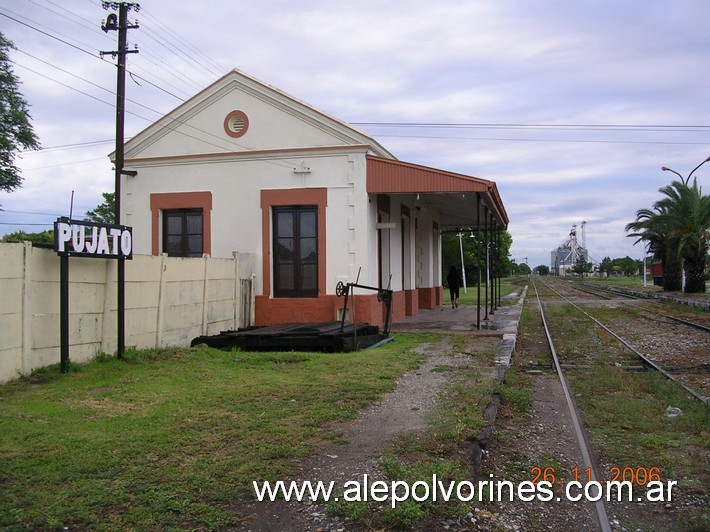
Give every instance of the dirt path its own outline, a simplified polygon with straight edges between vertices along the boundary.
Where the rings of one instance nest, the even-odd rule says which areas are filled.
[[[339,486],[348,480],[360,480],[365,473],[371,479],[377,479],[379,474],[377,461],[380,453],[401,436],[408,433],[424,432],[427,428],[427,417],[433,412],[442,388],[453,372],[434,370],[439,366],[465,366],[473,362],[470,355],[457,353],[445,339],[435,344],[426,343],[419,346],[416,350],[427,357],[418,369],[403,375],[397,382],[395,390],[383,397],[381,401],[362,410],[355,421],[341,426],[344,445],[328,445],[318,455],[300,462],[297,480],[324,481],[335,481]],[[325,514],[323,505],[283,501],[269,502],[250,501],[238,510],[248,518],[241,530],[257,531],[290,530],[346,530],[345,524]]]

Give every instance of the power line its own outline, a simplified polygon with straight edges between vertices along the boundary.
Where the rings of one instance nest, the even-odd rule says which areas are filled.
[[[93,57],[98,57],[98,56],[80,47],[47,32],[15,18],[5,13],[0,12],[0,16],[1,15],[22,25],[47,36],[75,49],[82,52],[87,54]]]
[[[547,124],[503,123],[443,123],[389,122],[352,122],[354,126],[397,128],[450,129],[476,129],[584,131],[646,131],[681,132],[685,131],[702,132],[710,126],[680,125],[601,124]],[[387,138],[412,138],[450,140],[492,141],[515,142],[600,143],[623,144],[684,144],[689,145],[706,143],[696,142],[629,141],[581,139],[535,139],[513,138],[463,137],[412,135],[378,135]],[[187,126],[222,142],[225,139],[180,120],[169,117],[158,111],[132,100],[127,100],[136,105],[166,118],[174,123]],[[4,16],[98,59],[95,54],[48,33],[0,12]],[[113,104],[19,64],[14,63],[48,79],[107,105],[113,106]],[[111,94],[116,94],[112,91],[25,52],[19,51]],[[162,127],[216,147],[227,152],[233,152],[232,149],[210,142],[204,138],[196,137],[163,124]],[[167,93],[179,100],[185,100],[140,76],[134,76],[162,91]],[[150,123],[156,122],[133,112],[127,112]],[[163,45],[157,39],[150,37],[169,51],[175,53],[175,50]],[[248,150],[246,146],[236,145]],[[104,61],[113,65],[110,61]]]
[[[483,141],[523,142],[544,142],[567,143],[588,143],[611,144],[640,144],[663,145],[700,145],[707,146],[709,142],[691,142],[669,141],[632,141],[610,140],[576,139],[537,139],[515,138],[477,137],[432,136],[420,135],[377,135],[381,138],[407,138],[437,140],[460,140]]]
[[[694,132],[699,129],[710,130],[710,125],[684,125],[622,124],[549,124],[503,123],[428,123],[406,122],[350,122],[354,126],[396,127],[409,128],[433,128],[456,129],[524,129],[577,130],[590,130],[653,131],[657,130],[664,131],[677,129],[681,131],[685,129]]]
[[[112,106],[114,105],[95,96],[78,89],[16,62],[13,63],[47,79],[107,105]],[[111,64],[110,62],[70,43],[37,28],[31,25],[18,20],[3,13],[0,14],[32,29],[92,56],[100,59]],[[203,130],[185,122],[168,116],[151,108],[128,99],[128,101],[135,104],[181,125],[185,125],[198,131],[222,141],[222,138],[209,132]],[[228,153],[235,151],[230,148],[215,144],[203,138],[202,139],[170,127],[166,125],[162,125],[162,127],[202,142],[204,142]],[[109,93],[114,94],[113,92],[100,86],[73,74],[63,69],[56,67],[66,73],[93,85]],[[147,121],[152,124],[154,121],[131,111],[126,111],[127,113]],[[285,167],[292,167],[275,161],[267,161],[274,165]],[[159,89],[168,92],[139,76],[136,76]],[[254,151],[242,145],[236,144],[247,151]],[[35,57],[43,63],[47,62]],[[176,96],[171,94],[178,99],[182,100]]]
[[[57,80],[50,77],[35,70],[15,61],[12,61],[13,64],[27,70],[44,78],[44,79],[52,81],[65,87],[71,90],[73,90],[83,95],[107,105],[113,106],[113,104],[105,101],[95,96]]]
[[[219,72],[223,72],[225,69],[220,65],[213,61],[208,55],[203,52],[192,43],[185,39],[178,33],[165,24],[158,18],[151,15],[150,11],[144,8],[142,12],[148,19],[153,21],[158,26],[162,28],[176,39],[181,42],[190,49],[199,55],[213,66]],[[218,74],[213,74],[214,75],[220,75]]]
[[[18,214],[36,215],[47,216],[62,216],[61,214],[51,213],[34,212],[28,211],[20,211],[12,210],[0,209],[0,212],[4,212]]]
[[[199,84],[187,75],[182,71],[171,66],[166,65],[164,68],[171,71],[172,75],[181,80],[188,83],[198,90],[201,88]],[[160,46],[161,46],[167,50],[174,53],[174,49],[172,49],[167,46],[162,42],[156,38],[151,35],[151,31],[146,29],[145,27],[141,27],[142,33],[141,35],[151,39]],[[161,63],[165,64],[164,62],[158,59]],[[157,65],[159,63],[153,63]]]
[[[27,0],[31,3],[39,7],[48,11],[53,14],[80,26],[106,38],[109,38],[106,34],[98,30],[93,22],[82,17],[73,12],[65,6],[61,6],[54,3],[49,0],[44,1],[61,9],[61,11],[57,11],[39,3],[33,0]],[[65,13],[73,15],[78,21],[68,17]],[[86,24],[82,23],[86,21]]]
[[[90,56],[113,66],[115,66],[113,63],[100,57],[95,53],[82,48],[56,36],[15,18],[4,13],[0,12],[1,15],[51,38],[86,54]],[[143,77],[130,71],[126,71],[132,76],[177,99],[182,102],[184,99],[159,86]]]
[[[144,26],[140,29],[144,30],[141,35],[150,38],[163,48],[174,55],[179,57],[181,55],[195,67],[197,67],[203,74],[205,73],[213,77],[215,74],[201,64],[194,58],[185,52],[179,47],[168,41],[148,26],[149,27]],[[184,75],[185,79],[189,81],[193,81],[188,76]]]
[[[107,105],[113,107],[113,103],[107,102],[99,98],[67,84],[40,73],[28,67],[13,61],[14,64],[30,71],[47,79]],[[236,153],[233,149],[209,141],[204,138],[200,138],[166,125],[162,125],[159,127],[169,130],[215,147],[227,153]],[[220,137],[186,122],[168,116],[141,104],[136,104],[152,112],[161,115],[166,119],[191,128],[222,141],[224,140]],[[126,110],[126,113],[146,121],[151,124],[157,123],[148,118],[131,111]],[[282,164],[282,163],[264,158],[263,160],[272,164],[286,168],[291,168],[291,165]],[[36,170],[68,165],[73,163],[65,163],[46,167],[32,168],[27,170]],[[100,159],[94,159],[77,162],[76,164],[94,161]],[[254,151],[242,145],[238,144],[236,145],[248,151]]]
[[[42,226],[46,227],[49,226],[49,227],[53,226],[53,222],[47,223],[24,223],[4,222],[0,222],[0,225],[17,226]]]
[[[95,23],[75,13],[68,8],[67,7],[59,6],[49,0],[45,0],[51,4],[61,8],[63,11],[56,11],[45,6],[39,4],[33,0],[29,1],[48,11],[82,27],[88,29],[94,33],[100,35],[104,38],[110,39],[105,32],[102,32],[97,29]],[[151,61],[157,67],[169,73],[176,72],[183,78],[175,77],[184,82],[194,83],[189,77],[162,61],[160,63]],[[83,22],[78,22],[65,15],[67,13]],[[159,45],[164,46],[160,41],[154,39]],[[195,61],[195,63],[200,67],[199,62]],[[144,50],[144,58],[146,54]],[[84,21],[88,24],[83,24]],[[139,65],[137,68],[141,68]]]
[[[85,160],[68,162],[38,167],[33,168],[23,169],[24,172],[34,171],[60,167],[65,166],[76,165],[99,161],[106,161],[105,156],[100,158],[96,158]]]
[[[20,150],[20,153],[26,154],[39,153],[56,150],[66,150],[78,148],[93,146],[115,142],[115,139],[107,139],[103,140],[89,141],[77,143],[61,145],[46,147],[42,147],[37,150]]]
[[[167,64],[161,59],[148,51],[145,46],[140,48],[142,59],[145,60],[160,69],[173,78],[183,83],[189,81],[191,85],[190,91],[194,91],[194,87],[200,87],[195,83],[191,81],[183,72]],[[172,88],[182,92],[187,98],[190,94],[187,91],[170,84]],[[132,61],[133,67],[145,71],[147,70],[134,61]],[[165,83],[169,83],[166,80],[161,80]],[[179,98],[182,102],[185,98]]]
[[[23,51],[18,48],[17,50],[27,55],[32,58],[60,71],[102,90],[110,94],[115,96],[115,91],[101,86],[93,82],[46,61],[33,55]],[[66,87],[81,92],[82,94],[89,95],[75,88],[62,83],[38,72],[34,71],[23,65],[14,62],[12,63],[16,64],[50,80],[62,84]],[[133,100],[126,98],[126,100],[138,106],[160,115],[163,114],[151,108]],[[90,95],[89,96],[96,99],[96,98]],[[98,100],[104,103],[103,100]]]

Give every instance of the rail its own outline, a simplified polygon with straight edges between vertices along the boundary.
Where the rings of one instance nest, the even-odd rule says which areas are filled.
[[[560,364],[554,344],[546,321],[543,307],[534,280],[533,285],[541,315],[545,333],[552,356],[555,368],[563,390],[573,424],[585,467],[594,473],[595,478],[600,478],[597,468],[591,459],[591,455],[587,446],[585,437],[576,406]],[[600,527],[603,532],[611,532],[611,526],[602,500],[597,500],[594,504]]]

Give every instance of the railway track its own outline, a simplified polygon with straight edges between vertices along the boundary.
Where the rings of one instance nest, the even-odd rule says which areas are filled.
[[[586,471],[586,482],[597,481],[601,484],[617,479],[631,481],[639,492],[627,500],[589,499],[592,508],[575,511],[581,529],[643,529],[707,529],[708,473],[704,466],[709,450],[705,439],[709,413],[707,391],[686,378],[691,371],[687,363],[693,358],[707,362],[710,351],[710,334],[703,328],[669,319],[676,309],[663,310],[646,301],[603,294],[558,282],[543,282],[532,279],[527,322],[521,335],[521,370],[532,375],[536,389],[546,389],[546,395],[536,395],[550,412],[569,411],[569,415],[559,414],[559,424],[547,415],[547,422],[537,428],[550,436],[550,458],[533,454],[532,465],[542,462],[559,475],[560,486],[569,486],[569,471]],[[665,481],[678,481],[679,488],[672,502],[650,503],[641,498],[649,470]],[[560,385],[556,404],[545,400],[555,395],[544,383],[552,381],[547,368],[550,359]],[[688,351],[689,346],[696,350],[686,356],[673,358],[673,364],[662,357]],[[696,376],[707,379],[707,366],[697,370]],[[562,442],[570,443],[578,449],[576,458]],[[537,412],[533,419],[546,419]],[[637,372],[625,371],[637,367]]]
[[[593,478],[597,479],[601,478],[599,469],[596,463],[592,460],[590,452],[586,442],[588,438],[585,435],[579,413],[563,372],[545,316],[542,303],[539,296],[535,283],[533,281],[533,286],[540,311],[545,332],[548,342],[553,361],[554,366],[560,380],[567,405],[569,410],[585,468],[590,471],[593,471]],[[598,500],[594,504],[596,514],[600,529],[604,532],[611,532],[611,525],[605,507],[602,501]]]
[[[586,357],[582,364],[605,363],[633,366],[639,360],[645,367],[659,372],[667,378],[676,382],[695,398],[707,405],[710,391],[710,328],[697,317],[692,321],[669,313],[663,306],[630,297],[626,299],[609,299],[609,295],[570,284],[557,282],[554,287],[549,283],[542,283],[547,294],[553,293],[552,301],[569,305],[580,315],[592,321],[625,348],[625,352],[619,352],[607,346],[608,356]],[[572,363],[562,365],[572,366],[580,361],[572,357]],[[590,300],[589,295],[600,298]]]
[[[666,303],[656,300],[650,300],[631,293],[616,291],[610,291],[602,288],[598,288],[575,282],[565,282],[564,285],[569,289],[591,295],[607,300],[611,300],[619,302],[628,301],[632,301],[636,303],[636,308],[643,308],[647,309],[649,313],[663,316],[666,320],[676,321],[705,331],[710,333],[710,313],[693,313],[686,311],[675,310],[676,314],[671,314]]]

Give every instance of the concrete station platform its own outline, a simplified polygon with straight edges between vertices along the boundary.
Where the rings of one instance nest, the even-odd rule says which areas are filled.
[[[478,307],[474,305],[461,305],[455,309],[445,306],[430,310],[420,310],[416,316],[410,316],[401,321],[393,323],[391,327],[391,333],[421,331],[455,333],[468,333],[480,336],[502,336],[506,334],[517,334],[518,323],[526,290],[522,294],[516,293],[510,295],[504,305],[499,307],[485,319],[485,310],[482,306],[480,313],[481,327],[477,330]],[[514,303],[509,305],[511,298]]]
[[[485,320],[485,309],[481,307],[481,328],[477,329],[478,309],[477,305],[461,305],[455,309],[445,306],[430,310],[422,310],[415,316],[408,317],[391,325],[391,334],[395,336],[399,332],[412,332],[419,331],[464,334],[470,334],[476,336],[492,336],[501,338],[497,348],[496,363],[499,367],[499,382],[503,379],[505,371],[510,364],[517,340],[518,328],[524,300],[527,292],[527,285],[521,293],[514,293],[509,295],[505,304],[499,307]]]

